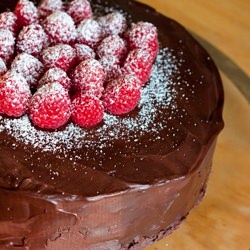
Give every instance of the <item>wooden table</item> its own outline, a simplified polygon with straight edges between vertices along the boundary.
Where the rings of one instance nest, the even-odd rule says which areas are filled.
[[[210,178],[206,197],[200,205],[192,211],[185,222],[173,234],[145,249],[146,250],[241,250],[250,250],[250,104],[246,97],[250,95],[250,82],[249,78],[250,70],[250,0],[222,0],[218,1],[196,0],[140,0],[155,8],[160,12],[175,19],[197,35],[209,42],[211,46],[219,50],[213,55],[215,60],[220,68],[225,91],[225,105],[224,112],[225,128],[219,138],[214,160],[213,169]],[[229,63],[225,63],[223,59],[225,55],[229,57]]]

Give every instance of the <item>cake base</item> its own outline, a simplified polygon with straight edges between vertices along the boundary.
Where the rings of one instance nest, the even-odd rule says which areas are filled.
[[[0,202],[1,206],[0,225],[0,249],[28,249],[32,250],[39,249],[56,250],[70,249],[79,250],[85,249],[92,250],[121,250],[134,249],[138,250],[172,232],[184,219],[195,205],[200,202],[204,195],[208,177],[210,172],[213,154],[215,145],[215,140],[210,145],[203,160],[196,169],[184,178],[165,182],[145,189],[119,193],[115,195],[103,197],[97,197],[92,200],[62,200],[58,197],[45,197],[38,194],[32,196],[28,193],[24,192],[0,189]],[[10,207],[12,208],[12,215],[14,219],[5,221]],[[167,225],[167,229],[162,229]],[[136,234],[140,231],[140,235]]]

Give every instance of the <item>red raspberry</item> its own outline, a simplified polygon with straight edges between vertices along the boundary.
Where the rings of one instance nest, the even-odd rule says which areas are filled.
[[[63,4],[62,0],[42,0],[39,5],[38,8],[39,16],[42,18],[44,18],[48,16],[54,12],[57,11],[62,11],[63,9]]]
[[[75,44],[74,47],[76,51],[76,61],[79,63],[85,60],[90,59],[95,59],[96,55],[93,49],[87,45],[83,44]]]
[[[0,28],[6,29],[10,30],[15,36],[17,34],[19,29],[17,20],[17,16],[12,12],[4,12],[0,14]]]
[[[97,21],[91,19],[87,19],[82,21],[77,28],[78,35],[77,40],[80,44],[81,43],[85,44],[93,48],[95,48],[99,43],[102,39],[102,31]]]
[[[23,76],[14,72],[9,71],[5,75],[0,78],[0,112],[9,116],[19,117],[23,115],[26,111],[28,107],[29,99],[30,101],[31,94],[28,83],[27,82]]]
[[[39,82],[38,87],[39,88],[44,85],[48,83],[57,82],[61,84],[66,90],[69,90],[71,85],[71,81],[67,75],[66,72],[59,68],[52,68],[45,72],[45,73],[42,78],[41,78]]]
[[[76,55],[75,56],[75,51],[70,45],[64,44],[59,44],[48,48],[43,50],[41,53],[41,60],[47,70],[48,69],[57,67],[67,72],[73,67],[75,63],[75,59]]]
[[[127,52],[126,42],[121,38],[117,35],[112,35],[103,39],[97,49],[97,53],[99,57],[108,56],[115,56],[120,60],[122,60],[125,56]]]
[[[104,92],[103,95],[103,103],[106,111],[112,114],[116,115],[120,115],[128,113],[134,109],[138,104],[140,99],[141,91],[141,86],[139,80],[135,76],[131,75],[124,75],[119,78],[108,83],[107,87]]]
[[[82,20],[92,18],[92,9],[90,4],[89,1],[85,0],[74,0],[70,2],[69,3],[67,7],[67,12],[73,19],[76,24],[80,23]]]
[[[54,83],[49,83],[41,87],[37,91],[33,96],[30,103],[29,110],[30,119],[32,120],[34,124],[41,128],[50,129],[56,129],[67,123],[70,117],[71,113],[71,104],[70,97],[68,93],[61,84],[56,82],[52,82]]]
[[[127,38],[130,49],[132,50],[141,48],[148,51],[152,56],[152,61],[154,60],[157,54],[159,49],[158,36],[157,28],[152,24],[147,22],[140,22],[132,26],[132,27],[126,34],[126,38]]]
[[[99,25],[100,25],[103,32],[103,36],[105,37],[111,35],[122,35],[125,31],[127,27],[126,19],[124,15],[119,12],[114,12],[105,16],[99,17],[98,20]]]
[[[30,24],[32,25],[25,26],[18,35],[16,47],[18,53],[27,52],[25,53],[32,54],[33,56],[37,56],[42,50],[44,48],[48,45],[48,37],[44,31],[41,25],[37,24]]]
[[[76,37],[76,30],[75,25],[72,19],[67,13],[61,11],[57,11],[46,17],[46,18],[43,23],[43,27],[45,31],[48,35],[51,40],[52,43],[55,44],[61,43],[70,44],[74,42]]]
[[[21,28],[22,27],[33,23],[37,23],[38,21],[38,11],[33,2],[28,0],[19,0],[15,8],[14,12],[18,19],[18,22]]]
[[[118,57],[112,56],[103,56],[99,61],[103,67],[103,68],[105,75],[105,82],[108,82],[119,77],[121,74],[121,70]]]
[[[82,127],[89,127],[97,125],[98,123],[102,121],[104,114],[104,108],[102,103],[98,98],[94,96],[88,95],[82,93],[78,93],[73,97],[72,104],[72,114],[71,118],[73,122]]]
[[[74,90],[77,91],[82,91],[85,93],[91,94],[100,98],[103,90],[103,86],[105,74],[104,73],[103,68],[99,62],[97,60],[93,59],[89,59],[80,63],[74,70],[72,74],[72,78],[71,78]]]
[[[42,64],[38,59],[31,55],[26,53],[21,53],[16,56],[11,65],[11,70],[21,74],[26,80],[29,84],[31,88],[35,88],[37,85],[38,81],[42,75],[44,70],[44,68]]]
[[[123,74],[132,74],[136,76],[140,81],[143,86],[148,80],[150,76],[152,68],[152,65],[151,56],[146,50],[142,49],[137,49],[131,51],[125,61],[124,65],[122,69]]]
[[[14,53],[15,45],[15,39],[11,31],[4,29],[0,29],[0,58],[2,58],[7,65],[12,58]]]
[[[0,60],[0,76],[4,75],[7,71],[7,68],[5,63],[1,57]]]

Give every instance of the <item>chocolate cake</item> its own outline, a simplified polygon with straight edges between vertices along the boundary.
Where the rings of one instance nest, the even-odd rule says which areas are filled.
[[[19,118],[11,118],[1,114],[0,119],[0,250],[19,249],[101,250],[140,249],[172,232],[186,217],[192,208],[200,202],[204,195],[210,171],[217,137],[223,126],[222,116],[223,92],[220,76],[214,62],[208,54],[181,25],[139,2],[118,0],[96,0],[91,2],[97,16],[117,10],[125,14],[129,23],[141,21],[151,22],[158,28],[160,50],[154,64],[149,82],[143,87],[139,106],[127,115],[117,116],[105,113],[103,121],[99,125],[87,129],[78,127],[70,122],[57,131],[48,131],[35,127],[26,115]],[[0,1],[0,12],[14,8],[16,1]]]

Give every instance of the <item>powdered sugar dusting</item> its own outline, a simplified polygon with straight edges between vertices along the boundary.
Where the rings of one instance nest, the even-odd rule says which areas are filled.
[[[4,12],[0,14],[0,28],[7,29],[14,33],[14,35],[17,31],[18,26],[17,25],[17,19],[16,15],[12,12]]]
[[[0,76],[4,74],[7,70],[6,64],[5,63],[1,57],[0,60]]]
[[[98,18],[98,22],[102,29],[104,37],[105,37],[109,35],[120,35],[124,33],[127,27],[126,20],[125,16],[121,13],[116,11],[103,16]]]
[[[26,53],[21,53],[16,56],[11,65],[11,70],[17,73],[18,73],[22,74],[27,81],[31,86],[35,86],[40,78],[43,72],[44,68],[41,62],[35,57]]]
[[[138,108],[138,113],[135,117],[130,115],[122,117],[105,114],[103,124],[96,128],[89,130],[81,128],[71,123],[66,126],[64,130],[51,132],[39,130],[33,126],[27,115],[17,119],[10,119],[8,118],[0,119],[0,131],[4,130],[10,135],[16,138],[16,140],[28,145],[30,145],[45,152],[60,153],[67,155],[70,150],[93,147],[102,148],[110,145],[112,140],[117,138],[127,140],[138,140],[141,135],[147,133],[158,133],[165,125],[165,121],[155,122],[157,114],[156,110],[162,110],[166,109],[173,113],[178,108],[176,105],[176,95],[175,84],[171,80],[178,72],[179,63],[169,49],[165,48],[160,51],[152,70],[151,79],[147,85],[143,88],[140,102]]]
[[[16,45],[18,53],[26,52],[35,56],[37,56],[41,51],[48,43],[48,38],[41,25],[39,24],[30,24],[32,25],[24,26],[23,28],[19,34],[17,39],[17,43]]]
[[[19,0],[14,11],[18,18],[18,21],[24,26],[34,23],[38,22],[38,11],[36,7],[32,1],[24,0]]]
[[[98,47],[97,49],[97,53],[99,57],[108,56],[115,56],[120,59],[124,58],[127,52],[126,42],[122,38],[117,35],[112,35],[103,39],[101,43]]]
[[[94,59],[87,59],[79,64],[74,70],[72,76],[72,80],[73,88],[78,91],[82,90],[95,95],[96,96],[101,97],[101,94],[103,90],[103,86],[105,74],[104,73],[103,68],[99,61],[98,61]]]
[[[62,70],[66,71],[70,70],[74,63],[75,57],[76,56],[75,51],[70,45],[66,44],[57,44],[59,45],[52,46],[45,49],[41,52],[41,60],[43,63],[46,69],[52,68],[55,67],[61,68]]]
[[[0,29],[0,57],[4,60],[8,62],[10,58],[11,58],[14,53],[15,38],[14,37],[11,31],[10,31],[6,29]]]
[[[76,52],[76,54],[77,62],[81,63],[79,62],[89,59],[95,59],[96,55],[94,50],[90,47],[88,45],[82,44],[77,43],[77,44],[74,45]]]
[[[76,0],[69,2],[67,8],[67,13],[72,17],[76,24],[77,23],[78,23],[85,19],[88,19],[92,17],[92,9],[90,4],[88,0]]]
[[[38,8],[38,10],[40,17],[44,17],[50,15],[52,12],[57,11],[63,10],[63,4],[62,0],[42,0],[39,5]]]
[[[61,84],[65,89],[69,90],[71,85],[71,82],[69,78],[66,73],[66,72],[59,68],[52,68],[45,72],[45,73],[41,79],[39,81],[38,88],[39,88],[44,85],[48,83],[57,82]]]
[[[93,48],[94,47],[101,41],[102,37],[102,31],[100,26],[97,21],[96,21],[92,19],[88,19],[84,20],[78,25],[77,30],[77,42],[85,44]]]
[[[70,43],[74,41],[76,37],[76,30],[75,25],[72,18],[66,13],[61,11],[55,11],[45,19],[43,23],[43,27],[51,39],[52,42],[57,43]]]

